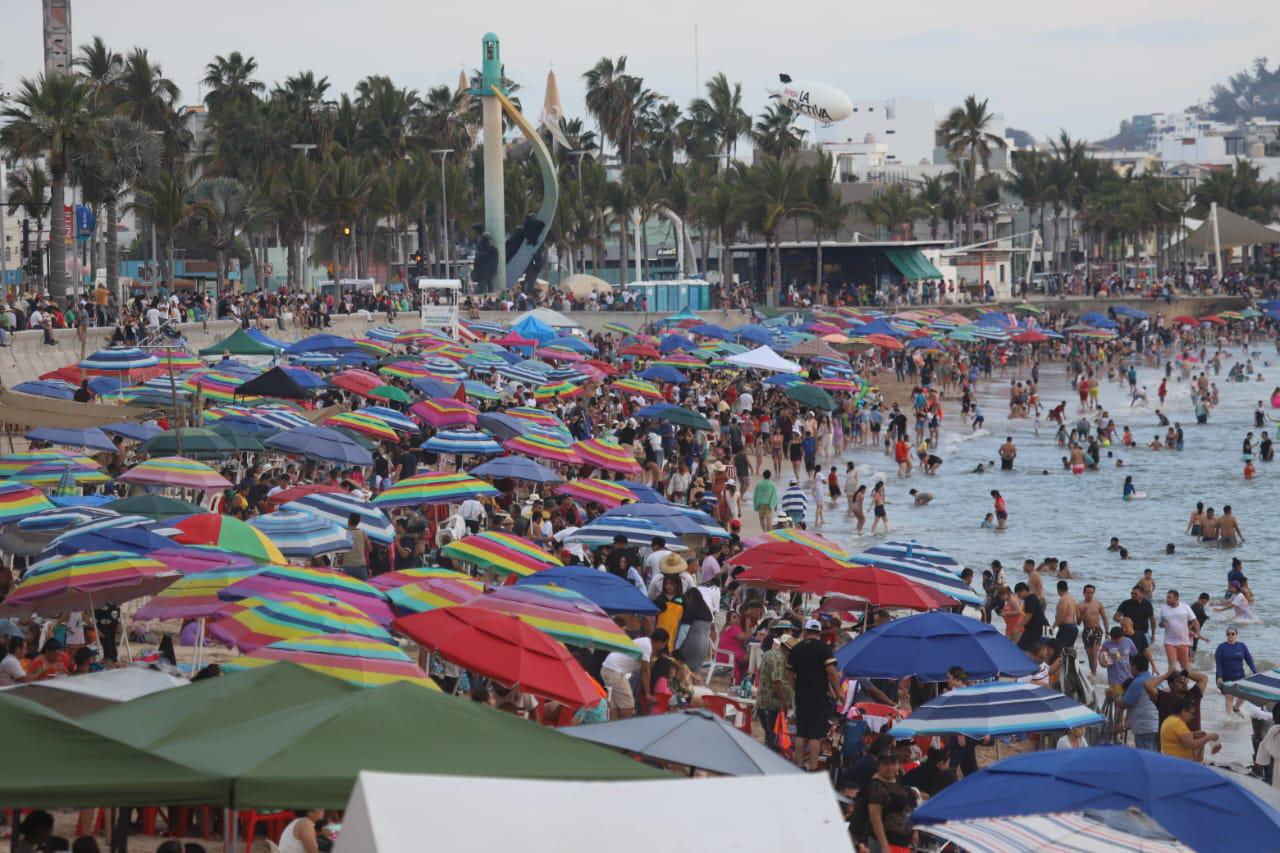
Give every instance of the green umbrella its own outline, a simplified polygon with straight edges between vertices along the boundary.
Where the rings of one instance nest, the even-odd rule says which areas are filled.
[[[368,437],[348,428],[339,426],[333,426],[327,427],[336,431],[351,439],[366,450],[372,451],[379,445]]]
[[[151,456],[181,455],[187,458],[200,459],[223,458],[236,452],[236,447],[222,435],[210,429],[204,428],[185,428],[180,431],[170,430],[153,437],[141,445],[141,451]]]
[[[189,515],[204,512],[203,508],[194,504],[162,495],[149,495],[145,494],[110,502],[102,507],[126,515],[140,515],[158,519]]]
[[[716,429],[707,418],[691,410],[681,407],[672,405],[664,408],[662,412],[655,414],[655,417],[666,420],[674,424],[702,430],[712,431]]]
[[[1043,313],[1042,308],[1024,303],[1016,306],[1013,310],[1018,312],[1039,315]]]
[[[210,428],[211,431],[223,437],[237,451],[249,451],[256,452],[263,451],[264,447],[260,440],[249,432],[241,431],[225,426],[215,426]],[[265,430],[269,434],[273,434],[274,430]]]
[[[403,390],[395,386],[387,385],[372,388],[368,393],[369,397],[406,403],[412,402],[412,398]]]
[[[837,408],[835,401],[823,388],[807,383],[790,383],[784,387],[784,394],[811,408],[833,411]]]

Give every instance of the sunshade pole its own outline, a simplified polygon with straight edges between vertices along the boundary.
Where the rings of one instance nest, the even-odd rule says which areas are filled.
[[[192,675],[193,679],[199,671],[205,634],[205,617],[201,616],[198,620],[195,648],[193,652]]]
[[[230,853],[235,850],[238,842],[237,835],[238,824],[237,823],[237,814],[233,803],[224,808],[224,837],[225,841],[224,850]]]

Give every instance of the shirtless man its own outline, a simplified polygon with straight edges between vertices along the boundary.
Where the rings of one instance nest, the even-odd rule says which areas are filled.
[[[1225,505],[1222,514],[1217,520],[1217,528],[1218,538],[1223,545],[1231,545],[1244,544],[1245,538],[1236,518],[1232,513],[1231,506]]]
[[[1072,443],[1070,447],[1070,467],[1073,475],[1082,475],[1085,469],[1085,455],[1083,450],[1078,444]]]
[[[1211,507],[1205,509],[1200,525],[1200,536],[1202,542],[1216,542],[1219,537],[1219,519],[1215,514],[1215,510]]]
[[[1007,436],[1004,444],[1001,445],[998,451],[1001,462],[1001,470],[1013,470],[1014,461],[1017,455],[1017,450],[1014,444],[1011,436]]]
[[[1094,597],[1095,591],[1094,585],[1088,584],[1083,587],[1083,599],[1076,607],[1077,619],[1082,628],[1082,639],[1088,657],[1091,674],[1097,674],[1097,652],[1108,631],[1108,619],[1105,608],[1101,601]]]
[[[1037,570],[1036,565],[1034,560],[1029,559],[1024,561],[1023,570],[1027,577],[1027,582],[1031,592],[1038,598],[1043,605],[1046,600],[1043,583]]]
[[[1068,583],[1064,580],[1058,580],[1056,587],[1059,596],[1053,625],[1055,629],[1055,635],[1060,642],[1063,649],[1074,647],[1079,631],[1077,626],[1078,620],[1078,604],[1069,591]]]

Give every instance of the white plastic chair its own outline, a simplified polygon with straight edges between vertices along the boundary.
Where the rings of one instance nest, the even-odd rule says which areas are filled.
[[[731,675],[734,669],[735,661],[733,653],[727,650],[717,649],[713,653],[713,658],[705,664],[706,671],[704,679],[704,683],[710,684],[715,675],[718,668],[727,667]]]

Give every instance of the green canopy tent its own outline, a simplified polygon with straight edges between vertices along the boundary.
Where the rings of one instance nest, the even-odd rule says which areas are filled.
[[[235,453],[237,448],[224,436],[207,428],[190,427],[179,430],[167,430],[142,443],[140,450],[150,456],[180,455],[192,459],[205,460],[225,458]]]
[[[919,250],[913,248],[904,247],[900,248],[884,248],[884,252],[892,264],[903,276],[908,281],[918,281],[936,279],[943,279],[943,275],[934,265],[927,260]]]
[[[317,808],[344,808],[360,770],[388,772],[541,779],[606,780],[671,778],[666,774],[595,745],[571,739],[555,731],[490,708],[406,682],[401,682],[261,715],[213,730],[180,731],[153,749],[154,753],[179,763],[231,778],[235,808],[291,808],[302,802]]]
[[[194,805],[224,801],[228,787],[224,777],[176,763],[83,726],[28,701],[0,694],[0,730],[7,732],[4,761],[7,772],[0,776],[0,807],[13,808],[121,807],[139,805]]]
[[[140,515],[158,519],[189,515],[206,511],[203,508],[193,503],[161,495],[150,495],[144,494],[105,503],[102,508],[111,510],[123,515]]]
[[[278,356],[280,351],[276,348],[256,340],[250,336],[242,329],[238,329],[228,337],[214,344],[199,351],[198,356],[220,356],[224,354],[237,355],[251,355]]]

